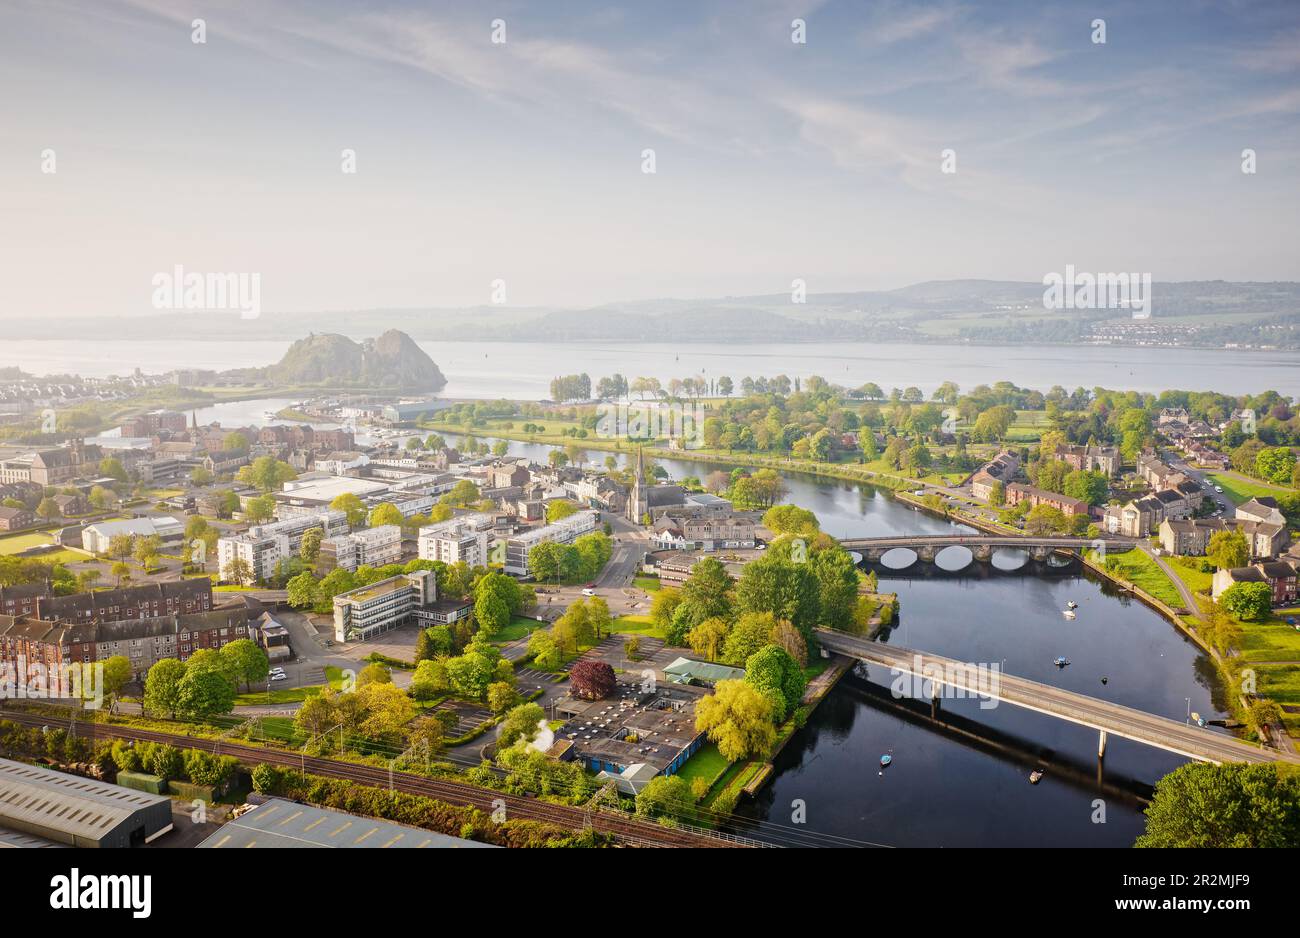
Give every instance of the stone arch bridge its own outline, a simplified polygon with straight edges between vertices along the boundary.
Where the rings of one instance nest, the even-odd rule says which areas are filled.
[[[1060,552],[1076,552],[1081,555],[1086,552],[1101,549],[1108,552],[1123,552],[1133,549],[1137,543],[1135,539],[1110,536],[1094,538],[1059,536],[1029,536],[974,534],[956,535],[904,535],[869,538],[849,538],[840,540],[842,548],[860,553],[867,562],[878,562],[887,551],[900,548],[911,550],[920,560],[931,564],[942,550],[952,547],[964,547],[971,551],[975,560],[989,562],[997,548],[1025,549],[1033,560],[1043,561],[1053,554]]]

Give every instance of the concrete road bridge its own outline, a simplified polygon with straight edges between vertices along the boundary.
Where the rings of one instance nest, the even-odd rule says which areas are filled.
[[[998,535],[973,533],[956,535],[904,535],[868,538],[844,538],[839,542],[845,549],[860,552],[868,562],[877,562],[888,551],[900,548],[910,550],[922,561],[931,562],[943,551],[952,547],[963,547],[970,550],[975,560],[988,562],[997,548],[1010,548],[1026,550],[1033,559],[1042,561],[1054,553],[1065,551],[1082,553],[1104,547],[1106,551],[1121,552],[1133,549],[1136,545],[1136,539],[1109,536],[1096,538],[1057,536],[1032,536]]]
[[[944,687],[959,696],[996,700],[1086,726],[1099,732],[1098,756],[1103,758],[1109,734],[1169,751],[1194,760],[1214,763],[1237,762],[1259,763],[1279,761],[1300,765],[1300,755],[1254,746],[1218,732],[1099,699],[953,659],[820,628],[815,635],[823,648],[872,664],[887,666],[892,672],[911,675],[931,685],[932,707],[938,708]]]

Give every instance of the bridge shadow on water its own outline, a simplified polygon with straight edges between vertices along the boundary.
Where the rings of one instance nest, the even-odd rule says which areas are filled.
[[[1040,746],[1022,737],[992,728],[975,719],[945,710],[941,701],[936,717],[932,717],[930,702],[894,697],[891,690],[867,679],[855,668],[845,675],[838,688],[872,708],[888,712],[906,722],[1023,769],[1026,773],[1036,767],[1044,768],[1055,779],[1083,791],[1119,801],[1139,809],[1149,803],[1154,788],[1146,782],[1105,771],[1103,760],[1083,761],[1065,756],[1048,747]]]

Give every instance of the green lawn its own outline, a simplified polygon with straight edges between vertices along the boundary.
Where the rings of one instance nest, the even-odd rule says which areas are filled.
[[[1226,475],[1207,473],[1206,477],[1212,484],[1220,486],[1224,489],[1224,493],[1237,505],[1256,497],[1274,496],[1292,493],[1292,489],[1251,482]]]
[[[236,706],[258,706],[300,703],[309,697],[319,694],[322,689],[321,684],[303,687],[279,689],[273,688],[269,693],[265,690],[256,690],[237,695],[235,702]]]
[[[1242,658],[1251,661],[1300,661],[1300,631],[1278,618],[1272,618],[1263,622],[1246,622],[1241,624],[1243,636]]]
[[[493,644],[503,644],[517,640],[524,637],[545,624],[533,619],[519,616],[515,616],[510,623],[492,636]]]
[[[1112,553],[1107,558],[1107,564],[1114,567],[1112,572],[1135,585],[1157,599],[1175,608],[1181,607],[1183,603],[1180,593],[1166,574],[1156,565],[1155,560],[1140,550],[1135,549],[1122,553]]]
[[[628,615],[615,618],[609,630],[611,634],[638,634],[661,639],[665,637],[663,631],[655,627],[649,616],[641,615]]]
[[[48,534],[40,532],[31,532],[7,536],[0,538],[0,555],[16,554],[29,548],[52,544],[52,538]]]
[[[633,585],[637,588],[647,591],[657,591],[662,588],[658,577],[654,576],[636,576],[633,580]]]
[[[689,784],[696,778],[703,778],[711,788],[725,772],[730,764],[722,755],[714,743],[708,741],[682,766],[678,774]]]
[[[1186,566],[1173,558],[1169,558],[1169,566],[1188,588],[1195,592],[1203,592],[1207,594],[1211,591],[1213,574]],[[1198,559],[1193,558],[1193,563]]]
[[[1258,679],[1258,690],[1261,696],[1272,700],[1283,708],[1283,722],[1292,737],[1300,737],[1300,665],[1279,665],[1261,664],[1254,665]],[[1286,708],[1295,708],[1295,712],[1289,712]]]

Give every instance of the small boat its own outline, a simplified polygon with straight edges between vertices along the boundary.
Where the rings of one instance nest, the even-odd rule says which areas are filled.
[[[1041,768],[1036,768],[1029,774],[1029,780],[1031,784],[1037,784],[1041,780],[1045,773]]]
[[[1077,614],[1071,609],[1063,610],[1063,616],[1067,619],[1072,620],[1077,618]]]
[[[1069,660],[1063,656],[1058,656],[1053,660],[1053,664],[1058,668],[1062,668],[1070,664]]]
[[[882,769],[889,766],[892,762],[892,756],[888,754],[882,754],[879,761]]]
[[[1074,601],[1068,601],[1067,604],[1067,608],[1072,609],[1078,609],[1078,603]]]
[[[1198,717],[1196,721],[1198,726],[1199,727],[1203,728],[1207,725],[1207,721],[1202,717]]]

